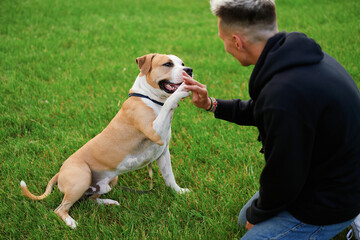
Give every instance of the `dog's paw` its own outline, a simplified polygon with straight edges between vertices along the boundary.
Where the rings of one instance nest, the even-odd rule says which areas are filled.
[[[178,100],[183,99],[181,98],[185,98],[189,96],[190,96],[190,91],[185,89],[185,83],[182,83],[178,88],[173,94]]]
[[[99,205],[120,205],[119,202],[116,201],[111,199],[103,199],[97,198],[96,200]]]
[[[68,217],[64,220],[67,226],[68,226],[73,229],[74,229],[76,228],[78,224],[73,218],[69,216],[70,217]]]
[[[100,189],[98,193],[101,194],[105,194],[111,191],[113,189],[107,184],[103,184],[105,185],[100,185]]]
[[[189,92],[189,90],[186,90],[185,87],[185,82],[183,82],[177,89],[175,92]]]
[[[185,188],[181,188],[176,192],[179,194],[183,194],[191,192],[189,189]]]
[[[179,100],[190,96],[190,92],[182,92],[180,93],[179,94]]]

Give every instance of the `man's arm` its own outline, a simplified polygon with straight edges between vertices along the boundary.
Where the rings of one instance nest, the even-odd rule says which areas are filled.
[[[227,100],[223,100],[217,99],[217,103],[218,103],[215,113],[215,117],[219,119],[225,120],[231,122],[241,125],[255,126],[255,124],[253,112],[254,108],[254,104],[253,100],[244,101],[239,99]]]

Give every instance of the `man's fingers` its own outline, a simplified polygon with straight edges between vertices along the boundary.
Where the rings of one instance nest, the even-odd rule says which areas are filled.
[[[200,107],[198,108],[208,109],[211,104],[211,100],[209,99],[207,90],[206,85],[204,85],[198,82],[191,77],[185,72],[183,72],[183,79],[185,84],[184,87],[187,90],[191,91],[193,96],[192,100],[195,106]]]
[[[207,93],[207,92],[206,88],[201,87],[197,85],[185,85],[184,88],[191,91],[196,93],[200,95],[206,95]]]
[[[191,77],[185,72],[183,70],[183,78],[185,82],[186,85],[197,85],[201,87],[206,87],[206,86],[198,82]]]
[[[185,71],[182,71],[183,76],[186,77],[191,78]]]

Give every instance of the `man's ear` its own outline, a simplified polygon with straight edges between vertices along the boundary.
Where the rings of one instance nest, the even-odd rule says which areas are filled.
[[[244,40],[241,35],[237,34],[233,34],[232,37],[233,42],[237,50],[242,51],[244,48]]]
[[[157,54],[149,54],[144,56],[136,58],[136,62],[138,65],[140,72],[144,75],[145,75],[150,71],[151,67],[151,63],[153,59],[156,55]]]

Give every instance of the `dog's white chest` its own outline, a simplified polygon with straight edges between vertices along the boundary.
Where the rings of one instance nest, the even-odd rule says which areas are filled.
[[[161,146],[155,143],[151,143],[151,145],[146,148],[143,152],[137,155],[130,154],[126,156],[124,160],[117,166],[117,174],[121,174],[127,172],[139,169],[158,159],[164,152],[168,147],[168,143],[169,141],[167,141],[163,146]],[[168,140],[170,139],[170,130],[169,133],[169,138]]]

